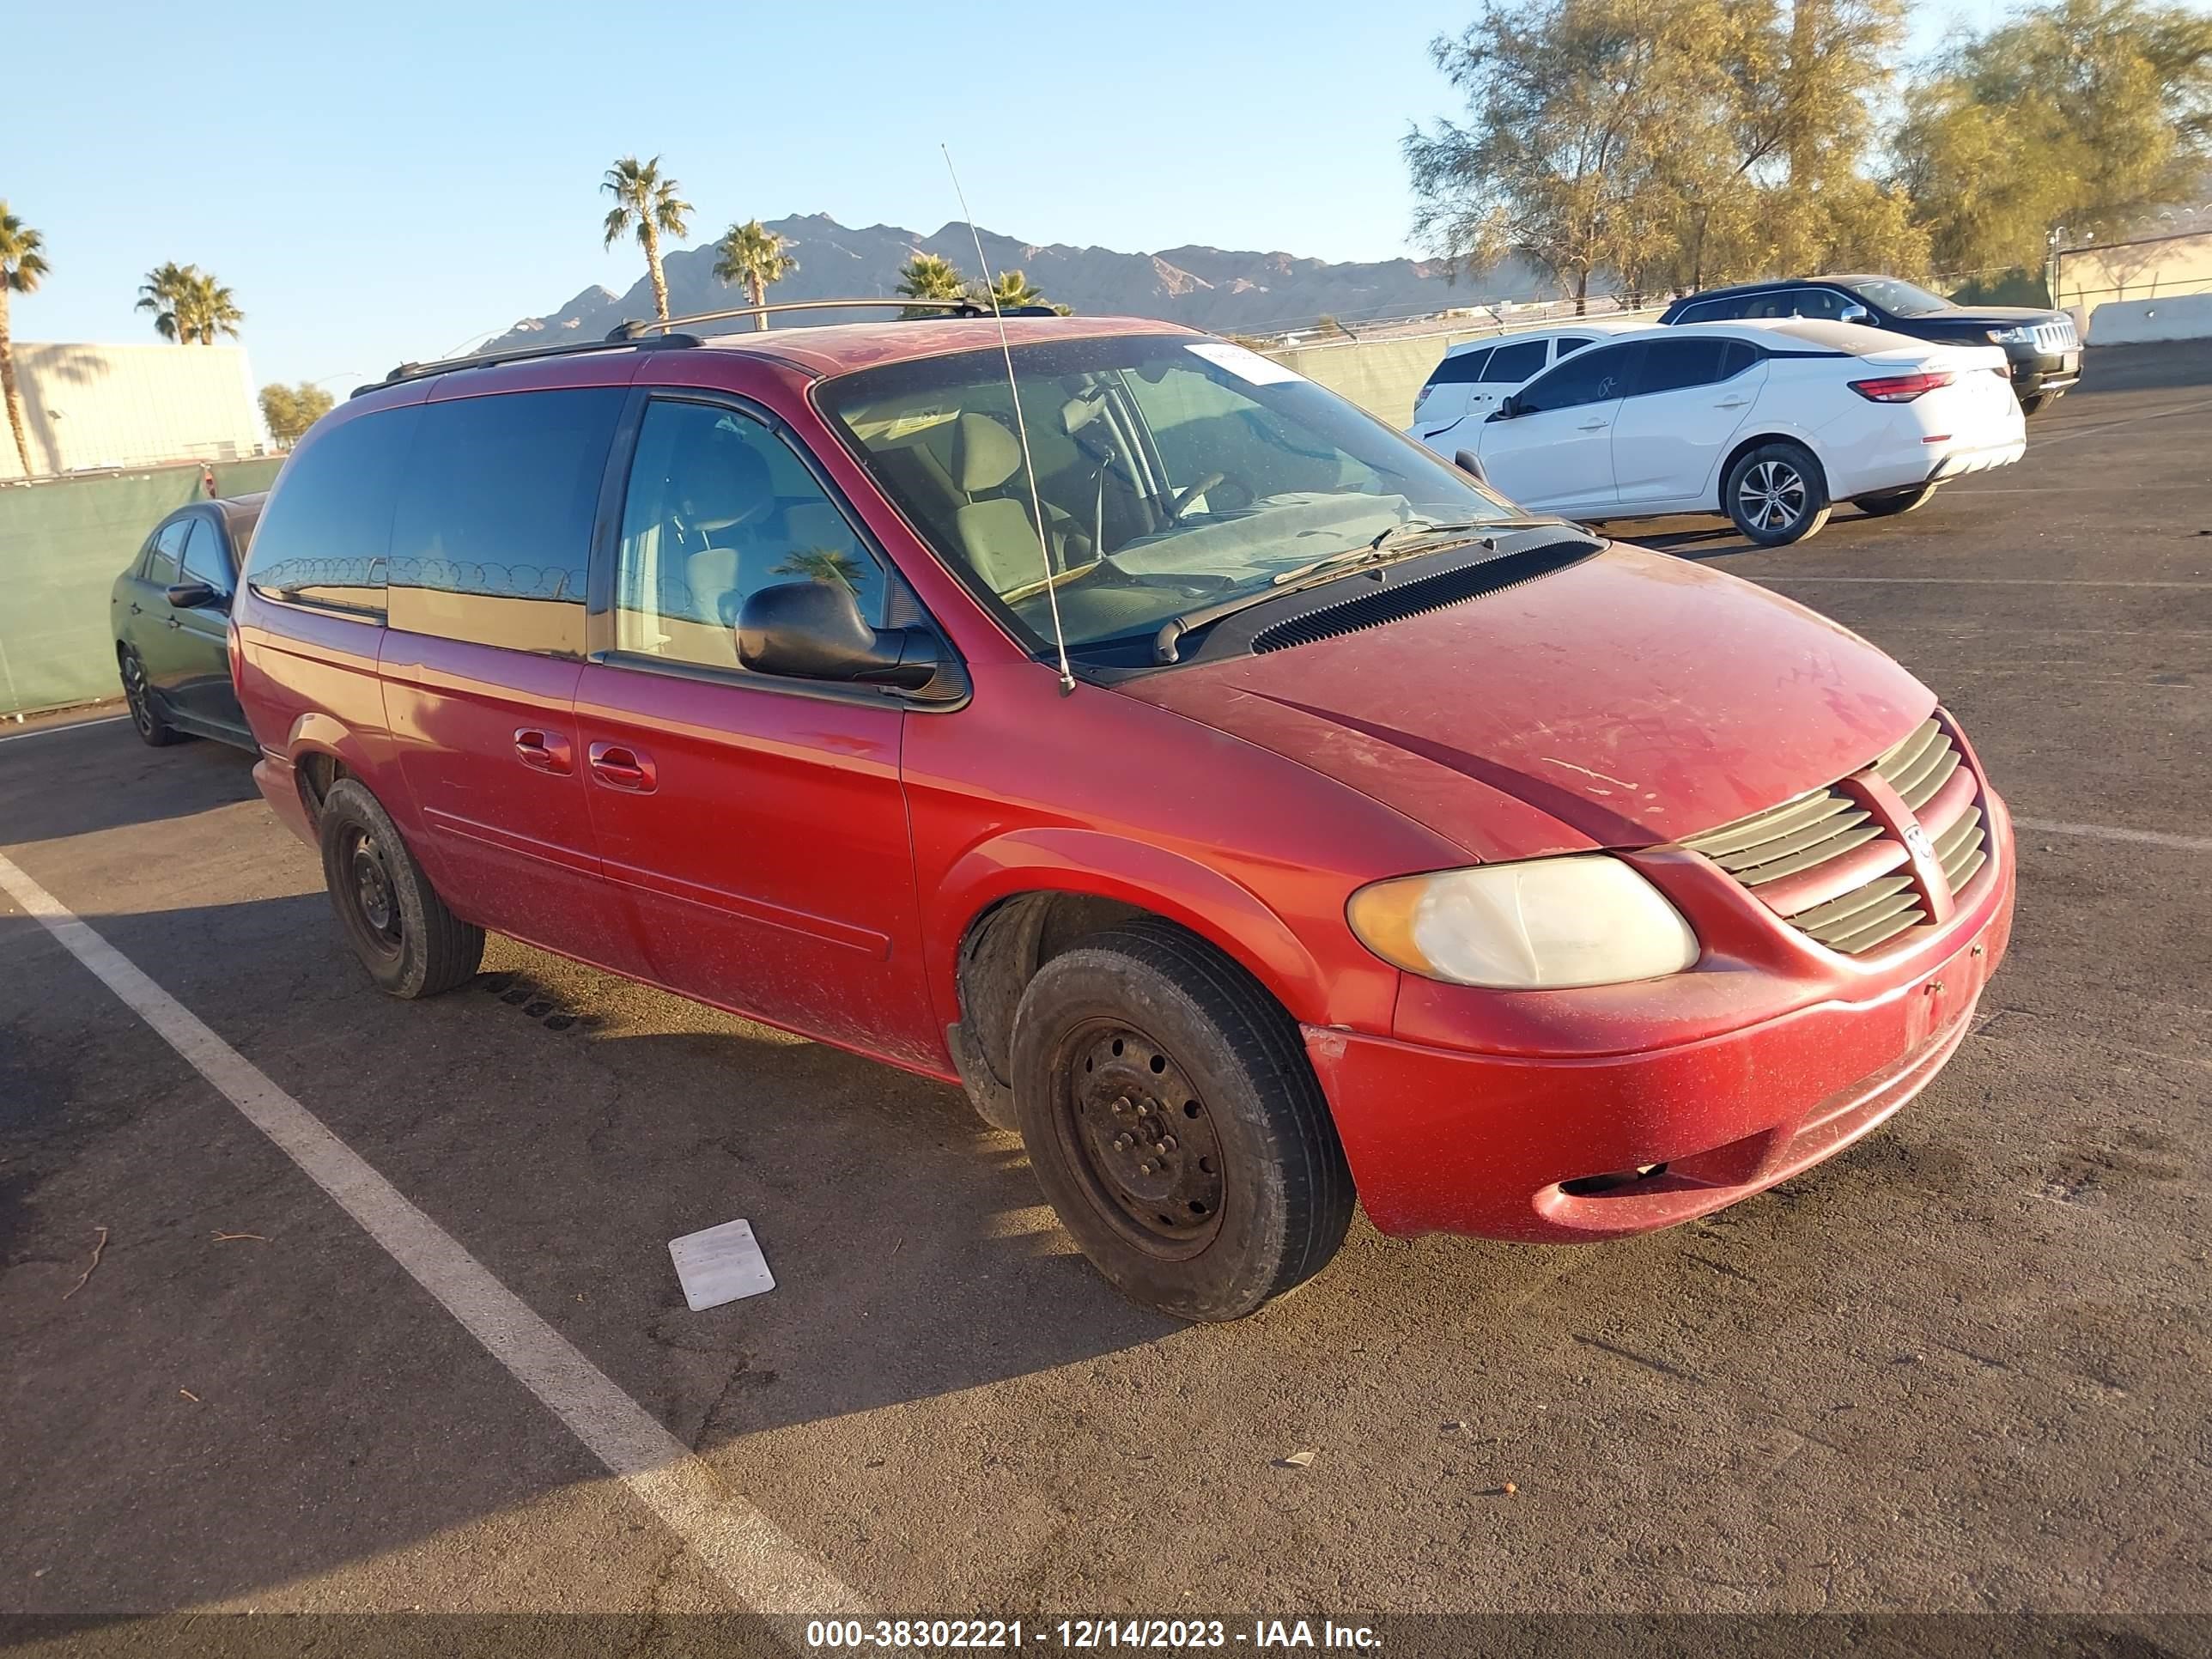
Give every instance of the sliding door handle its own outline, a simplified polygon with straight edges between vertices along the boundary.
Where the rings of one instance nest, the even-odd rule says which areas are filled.
[[[514,743],[516,757],[525,766],[554,775],[570,775],[573,772],[573,750],[569,741],[564,736],[538,729],[526,728],[515,731]]]
[[[657,769],[649,754],[629,746],[597,741],[588,747],[588,763],[596,779],[608,787],[632,793],[650,793],[657,787]]]

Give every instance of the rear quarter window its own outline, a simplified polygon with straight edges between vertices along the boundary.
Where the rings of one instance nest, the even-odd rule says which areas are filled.
[[[1486,382],[1517,385],[1540,372],[1546,366],[1547,342],[1540,339],[1498,347],[1492,358],[1484,378]]]
[[[1428,378],[1426,384],[1431,386],[1477,383],[1484,379],[1484,369],[1492,355],[1491,349],[1484,349],[1445,356]]]
[[[387,600],[389,625],[408,631],[512,649],[566,655],[583,653],[587,568],[593,520],[608,450],[627,392],[618,386],[492,394],[427,404],[400,487],[391,532]]]
[[[398,487],[422,410],[416,405],[368,413],[316,431],[293,453],[265,506],[253,537],[246,575],[248,586],[263,597],[380,615],[385,607],[387,556]]]

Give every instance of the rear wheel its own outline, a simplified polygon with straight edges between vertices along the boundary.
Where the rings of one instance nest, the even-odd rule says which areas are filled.
[[[164,746],[185,740],[188,735],[169,726],[159,708],[142,664],[136,653],[126,647],[118,650],[120,675],[129,713],[137,735],[149,746]]]
[[[1772,547],[1793,544],[1815,534],[1829,517],[1830,503],[1824,471],[1812,453],[1796,442],[1779,440],[1762,444],[1741,456],[1730,469],[1723,492],[1723,507],[1741,534],[1759,545]]]
[[[1291,1019],[1250,976],[1186,932],[1148,920],[1096,934],[1047,961],[1027,986],[1015,1018],[1012,1057],[1016,1109],[1027,1151],[1045,1194],[1094,1266],[1133,1302],[1184,1319],[1221,1322],[1243,1316],[1317,1273],[1339,1249],[1354,1206],[1352,1182],[1325,1101]]]
[[[485,942],[483,930],[454,916],[434,890],[382,807],[358,781],[345,778],[331,786],[318,823],[327,887],[343,934],[381,990],[410,1000],[447,991],[475,975]]]
[[[1903,489],[1889,491],[1854,498],[1852,504],[1868,516],[1893,516],[1914,511],[1933,497],[1938,487],[1934,482]]]

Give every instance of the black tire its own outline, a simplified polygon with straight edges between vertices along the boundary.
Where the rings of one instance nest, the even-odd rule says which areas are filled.
[[[137,655],[127,647],[118,647],[118,667],[128,710],[137,734],[149,746],[162,747],[189,739],[190,735],[170,726],[164,718]]]
[[[477,971],[484,944],[483,930],[455,916],[437,895],[384,809],[362,784],[349,778],[337,781],[325,795],[319,825],[326,883],[342,933],[381,990],[405,1000],[435,995],[468,981]]]
[[[1810,452],[1794,441],[1777,440],[1761,444],[1741,456],[1729,469],[1722,491],[1722,507],[1741,534],[1758,545],[1773,547],[1790,544],[1814,535],[1827,520],[1831,507],[1824,471]]]
[[[1354,1188],[1328,1107],[1291,1018],[1246,972],[1191,935],[1164,921],[1138,921],[1093,935],[1047,961],[1024,989],[1014,1021],[1012,1060],[1016,1109],[1029,1157],[1046,1197],[1095,1267],[1133,1303],[1183,1319],[1213,1322],[1238,1319],[1319,1272],[1339,1249],[1354,1207]]]
[[[1938,487],[1934,482],[1903,489],[1889,491],[1854,498],[1852,504],[1866,515],[1876,517],[1900,515],[1916,510],[1933,498]]]
[[[2024,418],[2033,416],[2056,399],[2051,394],[2038,392],[2020,398],[2021,407]]]

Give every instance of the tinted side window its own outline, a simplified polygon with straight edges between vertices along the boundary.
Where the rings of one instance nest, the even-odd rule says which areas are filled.
[[[210,520],[204,515],[194,517],[180,565],[185,580],[203,581],[221,595],[232,592],[233,579],[220,531]]]
[[[1492,354],[1487,349],[1445,356],[1428,378],[1428,386],[1437,386],[1475,383],[1484,379],[1483,368]]]
[[[1608,400],[1625,395],[1634,358],[1641,349],[1640,344],[1626,344],[1576,354],[1516,394],[1524,413],[1534,413]]]
[[[158,532],[147,564],[146,580],[158,586],[167,586],[177,581],[181,554],[193,520],[183,519],[166,526]]]
[[[670,400],[652,403],[641,426],[626,494],[617,569],[616,642],[617,651],[704,667],[738,670],[734,625],[746,598],[766,586],[807,580],[842,584],[854,593],[861,616],[874,625],[882,623],[886,586],[882,569],[806,465],[786,443],[758,422],[722,406]]]
[[[1501,346],[1494,352],[1483,379],[1492,383],[1517,384],[1539,373],[1546,364],[1547,345],[1541,339]]]
[[[626,392],[617,386],[462,398],[425,406],[416,443],[401,488],[391,538],[388,612],[393,628],[474,643],[541,653],[581,655],[585,646],[585,601],[592,527],[608,450]]]
[[[1692,337],[1686,339],[1658,340],[1648,343],[1630,395],[1644,395],[1690,388],[1711,384],[1722,378],[1725,346],[1729,343],[1717,338]]]
[[[1741,299],[1724,299],[1703,301],[1687,307],[1674,320],[1679,324],[1738,319],[1753,313],[1747,310],[1750,301]]]
[[[1553,358],[1555,362],[1589,345],[1592,342],[1591,338],[1581,337],[1563,337],[1555,342]]]
[[[1723,343],[1722,365],[1719,380],[1725,380],[1741,374],[1760,360],[1763,354],[1759,348],[1747,342],[1737,340],[1729,340]]]
[[[374,613],[384,608],[386,560],[398,485],[422,410],[418,405],[364,415],[312,434],[288,460],[256,529],[246,580],[255,593]]]

